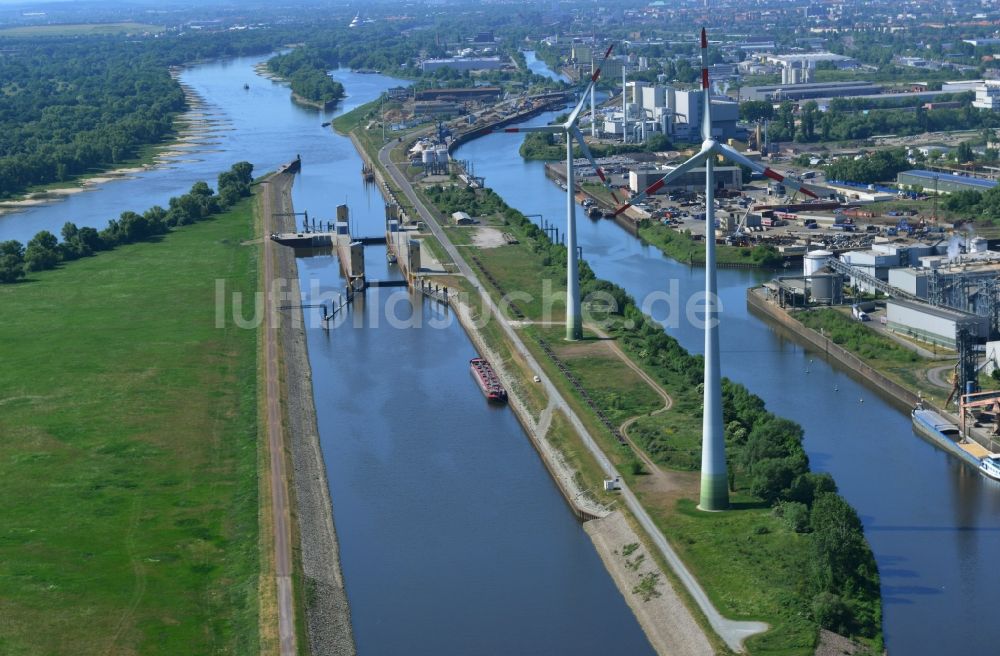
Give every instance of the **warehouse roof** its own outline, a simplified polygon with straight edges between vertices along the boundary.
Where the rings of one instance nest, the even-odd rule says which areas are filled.
[[[924,170],[908,170],[903,172],[899,175],[905,175],[932,180],[936,179],[940,182],[952,182],[985,189],[990,189],[997,186],[997,181],[967,176],[963,176],[955,174]]]
[[[957,323],[974,322],[979,318],[975,315],[960,311],[928,304],[909,301],[898,299],[887,299],[887,306],[891,304],[940,318],[953,321]]]

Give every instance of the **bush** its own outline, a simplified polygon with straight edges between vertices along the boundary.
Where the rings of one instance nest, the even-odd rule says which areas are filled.
[[[62,258],[58,245],[58,240],[51,232],[44,230],[38,233],[28,242],[24,256],[24,265],[27,271],[40,271],[54,268]]]
[[[0,283],[12,283],[25,276],[24,267],[24,247],[20,242],[13,240],[0,242]]]
[[[773,503],[784,497],[796,477],[806,471],[808,467],[808,461],[803,452],[782,458],[769,458],[761,461],[755,466],[751,479],[751,492],[756,496],[769,503]]]
[[[793,501],[785,501],[777,504],[773,511],[774,515],[782,519],[784,524],[792,531],[798,533],[805,533],[810,531],[810,516],[809,509],[805,504]]]
[[[829,592],[821,592],[814,597],[812,603],[812,611],[814,619],[824,628],[840,634],[848,634],[853,623],[850,611],[847,605],[840,596]]]

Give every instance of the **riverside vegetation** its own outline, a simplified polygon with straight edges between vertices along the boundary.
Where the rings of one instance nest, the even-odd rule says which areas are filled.
[[[196,182],[188,194],[171,198],[167,209],[155,205],[141,214],[131,211],[123,212],[118,219],[110,220],[107,227],[100,231],[90,227],[78,228],[73,222],[67,222],[62,229],[62,242],[48,230],[39,231],[26,246],[15,240],[0,242],[0,283],[15,283],[30,273],[52,269],[61,263],[85,258],[121,245],[154,239],[175,228],[198,222],[227,210],[250,193],[253,165],[248,162],[238,162],[229,171],[219,174],[217,195],[204,181]]]
[[[194,225],[75,262],[73,266],[33,272],[32,283],[0,286],[0,342],[7,344],[0,376],[0,494],[6,500],[0,548],[0,653],[70,655],[93,653],[176,654],[247,654],[260,652],[258,619],[259,535],[258,523],[256,331],[215,324],[215,281],[224,280],[227,289],[251,297],[257,288],[257,248],[239,245],[254,232],[251,201],[245,198]]]
[[[328,76],[327,70],[337,62],[327,62],[316,48],[303,46],[288,53],[271,58],[267,63],[268,70],[281,77],[288,80],[293,93],[309,101],[325,104],[337,101],[344,96],[344,86]]]
[[[878,570],[857,514],[839,494],[831,476],[810,471],[800,425],[767,411],[763,401],[737,382],[723,380],[724,418],[735,509],[726,513],[708,514],[695,511],[693,499],[682,499],[673,507],[649,507],[660,527],[682,553],[721,610],[731,617],[764,619],[773,629],[747,642],[752,653],[809,654],[814,650],[819,626],[856,638],[876,652],[881,649],[881,607]],[[643,314],[623,288],[599,278],[581,261],[581,296],[600,290],[614,300],[608,331],[628,354],[675,397],[671,411],[639,420],[630,432],[655,462],[669,468],[694,470],[700,460],[700,424],[703,359],[690,354],[659,325]],[[459,209],[502,225],[519,236],[522,244],[479,251],[479,259],[506,291],[526,291],[538,299],[542,280],[565,280],[565,247],[551,242],[545,233],[489,189],[474,190],[456,186],[433,185],[422,190],[444,215]],[[583,384],[596,408],[618,420],[638,410],[610,392],[602,382],[622,372],[609,372],[604,361],[592,377],[587,360],[565,362]],[[632,479],[640,477],[641,466],[628,468],[638,459],[614,440],[576,390],[568,393],[579,403],[604,447]],[[530,326],[524,333],[557,344],[559,329]],[[539,302],[519,302],[515,311],[531,320],[542,316]],[[536,342],[533,346],[542,361],[546,358]],[[649,398],[649,410],[657,403]]]

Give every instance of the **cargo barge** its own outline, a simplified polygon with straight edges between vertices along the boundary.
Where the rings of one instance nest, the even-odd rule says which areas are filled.
[[[489,363],[484,358],[474,358],[470,360],[470,369],[473,375],[487,399],[494,402],[503,403],[507,401],[507,393],[496,374]]]
[[[912,412],[913,427],[918,435],[927,439],[953,455],[957,456],[965,463],[977,469],[986,475],[992,477],[992,462],[983,462],[994,456],[975,444],[966,445],[962,443],[962,433],[957,426],[932,410],[926,410],[919,406]],[[970,453],[974,448],[977,454]],[[982,455],[977,452],[982,451]]]

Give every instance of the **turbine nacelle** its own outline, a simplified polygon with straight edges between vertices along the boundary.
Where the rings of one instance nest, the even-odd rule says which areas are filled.
[[[582,338],[582,321],[580,312],[579,281],[575,240],[574,163],[572,144],[575,139],[586,158],[593,167],[597,175],[611,194],[617,205],[619,201],[604,173],[594,158],[576,123],[589,94],[598,82],[603,65],[612,52],[614,46],[613,42],[605,52],[600,66],[596,67],[588,84],[565,122],[555,125],[508,128],[498,128],[491,131],[509,133],[530,132],[565,135],[566,140],[567,220],[566,233],[567,259],[567,311],[566,315],[567,339],[574,340]]]
[[[793,177],[783,175],[748,158],[731,147],[716,140],[712,135],[710,79],[708,69],[708,40],[704,27],[701,31],[702,89],[703,106],[701,131],[703,139],[699,153],[686,161],[631,198],[629,202],[616,209],[615,216],[623,212],[690,170],[710,156],[717,155],[730,162],[743,166],[813,198],[819,197],[802,182]]]

